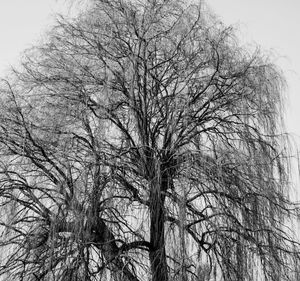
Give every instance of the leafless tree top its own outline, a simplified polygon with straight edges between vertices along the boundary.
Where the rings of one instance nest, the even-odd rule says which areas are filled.
[[[2,255],[0,274],[7,280],[121,280],[129,281],[249,280],[298,280],[299,245],[292,230],[298,207],[290,201],[289,158],[289,144],[282,128],[283,80],[280,73],[264,54],[258,50],[251,54],[239,46],[232,29],[224,26],[198,5],[173,0],[141,1],[92,1],[90,9],[73,22],[61,19],[53,29],[45,43],[26,52],[22,67],[1,83],[0,134],[0,190],[2,237],[0,241]]]

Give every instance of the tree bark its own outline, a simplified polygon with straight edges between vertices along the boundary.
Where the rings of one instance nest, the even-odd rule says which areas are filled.
[[[152,277],[152,281],[168,281],[168,270],[166,258],[165,244],[164,225],[165,219],[164,206],[165,196],[163,192],[166,188],[166,183],[162,182],[155,185],[152,185],[150,195],[150,251],[149,255],[151,267]]]

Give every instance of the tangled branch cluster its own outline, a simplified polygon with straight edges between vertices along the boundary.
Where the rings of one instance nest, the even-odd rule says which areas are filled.
[[[2,254],[0,274],[8,280],[122,280],[128,281],[207,280],[298,280],[299,245],[291,228],[298,209],[288,198],[289,191],[288,146],[281,132],[282,79],[278,71],[259,51],[251,55],[237,45],[232,28],[226,28],[197,5],[188,5],[174,0],[110,1],[98,0],[75,21],[61,19],[50,34],[46,42],[26,52],[22,67],[1,83],[0,134],[0,185],[1,235],[0,246]]]

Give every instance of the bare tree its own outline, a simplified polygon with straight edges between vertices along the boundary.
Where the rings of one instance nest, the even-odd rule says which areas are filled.
[[[76,21],[60,20],[45,43],[25,53],[22,67],[1,84],[0,135],[0,185],[2,234],[0,242],[2,253],[0,274],[8,280],[124,280],[128,281],[207,280],[296,280],[299,255],[299,245],[292,230],[298,207],[288,199],[290,190],[288,144],[282,129],[282,77],[274,65],[259,50],[251,54],[237,44],[232,28],[227,28],[198,6],[171,0],[145,0],[141,1],[111,0],[97,0]]]

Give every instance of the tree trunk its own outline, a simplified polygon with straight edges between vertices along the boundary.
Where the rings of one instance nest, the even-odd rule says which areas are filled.
[[[167,266],[165,246],[164,225],[165,220],[164,207],[165,195],[161,192],[167,189],[165,185],[163,180],[161,183],[151,185],[150,200],[150,244],[151,246],[149,255],[151,267],[152,277],[152,281],[168,281],[168,270]]]

